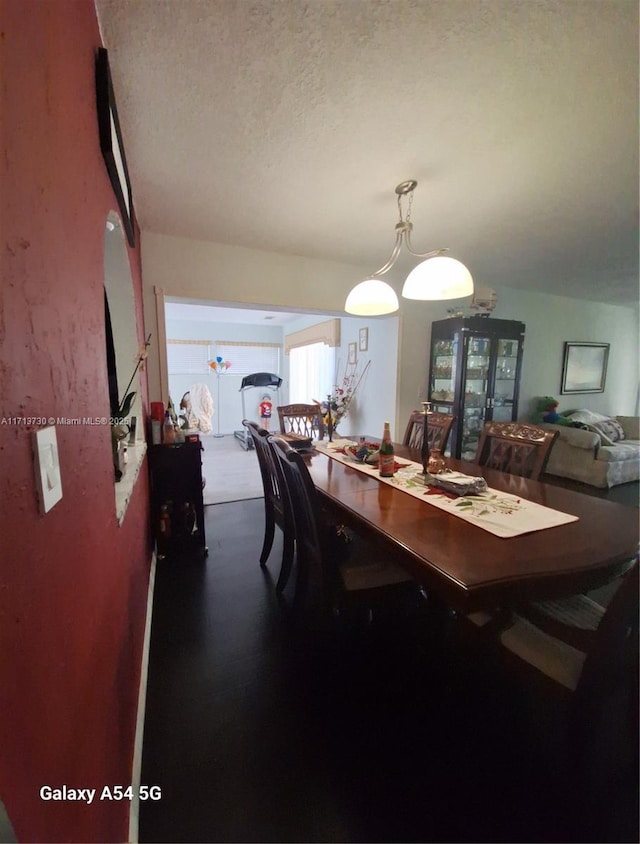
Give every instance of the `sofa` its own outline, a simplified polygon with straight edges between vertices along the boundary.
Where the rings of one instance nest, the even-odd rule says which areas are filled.
[[[570,412],[566,417],[583,428],[547,423],[540,424],[543,429],[557,430],[559,434],[552,448],[546,470],[548,474],[571,479],[602,488],[606,488],[640,479],[640,416],[619,416],[611,417],[585,410]]]

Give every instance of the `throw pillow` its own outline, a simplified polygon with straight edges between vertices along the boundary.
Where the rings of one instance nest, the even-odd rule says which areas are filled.
[[[608,419],[591,424],[590,429],[600,434],[603,441],[608,440],[607,444],[614,444],[624,438],[624,432],[618,422],[613,419]]]
[[[615,419],[613,418],[610,420],[618,432],[618,441],[623,441],[626,437],[625,432],[621,424]]]

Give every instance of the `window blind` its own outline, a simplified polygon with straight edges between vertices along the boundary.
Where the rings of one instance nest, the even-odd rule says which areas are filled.
[[[231,365],[227,372],[242,376],[260,372],[267,372],[279,375],[280,365],[281,345],[274,343],[258,343],[218,340],[215,343],[215,357],[222,357],[224,361],[229,361]]]
[[[205,374],[209,372],[210,350],[210,340],[195,340],[167,339],[167,361],[169,374]]]

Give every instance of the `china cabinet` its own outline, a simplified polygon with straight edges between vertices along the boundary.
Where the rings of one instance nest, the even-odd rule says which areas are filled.
[[[517,419],[519,390],[524,340],[525,326],[522,322],[474,316],[444,319],[432,323],[428,397],[433,411],[452,414],[456,417],[449,440],[448,455],[470,461],[474,459],[481,429],[486,421],[511,421]]]

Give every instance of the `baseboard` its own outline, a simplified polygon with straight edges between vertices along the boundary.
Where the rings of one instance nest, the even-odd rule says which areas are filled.
[[[142,653],[135,736],[131,783],[133,792],[133,796],[130,805],[130,810],[128,840],[129,844],[138,844],[139,838],[139,790],[141,782],[142,755],[145,715],[150,641],[151,627],[156,567],[156,553],[154,549],[151,561],[148,591],[143,648]]]

